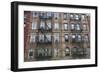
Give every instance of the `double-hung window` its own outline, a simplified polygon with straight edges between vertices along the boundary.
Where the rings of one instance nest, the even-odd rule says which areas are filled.
[[[71,30],[75,30],[75,24],[71,24]]]
[[[30,37],[30,41],[31,43],[34,42],[32,43],[36,42],[36,33],[31,33]]]
[[[78,14],[75,15],[75,20],[79,20],[80,18]]]
[[[46,22],[42,21],[40,23],[40,29],[45,29],[45,23]]]
[[[32,29],[34,29],[32,30],[37,29],[37,22],[32,22]]]
[[[80,24],[76,24],[76,30],[81,30]]]
[[[54,25],[54,29],[59,29],[59,23],[55,23]]]
[[[41,34],[39,36],[39,42],[42,42],[40,43],[44,42],[44,36],[45,35]]]
[[[66,23],[64,23],[64,30],[68,30],[68,24]]]
[[[65,41],[68,41],[69,37],[68,34],[66,34],[64,35]]]
[[[51,22],[47,22],[47,29],[51,29]]]
[[[54,17],[55,19],[59,19],[59,13],[54,13]]]
[[[59,43],[59,33],[54,33],[54,41],[55,43]]]

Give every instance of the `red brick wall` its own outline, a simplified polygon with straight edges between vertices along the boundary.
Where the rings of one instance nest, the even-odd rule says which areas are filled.
[[[24,29],[24,60],[27,60],[28,56],[28,49],[30,48],[29,45],[29,40],[30,42],[29,38],[30,40],[30,34],[32,21],[32,12],[28,11],[24,11],[24,26],[25,24]]]

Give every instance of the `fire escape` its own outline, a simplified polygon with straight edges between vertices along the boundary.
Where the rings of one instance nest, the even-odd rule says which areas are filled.
[[[51,21],[52,19],[52,14],[51,16],[47,16],[47,14],[45,13],[43,13],[39,15],[39,18],[40,22],[38,28],[38,35],[36,39],[37,41],[37,47],[38,47],[40,48],[36,49],[36,57],[37,60],[43,60],[50,59],[52,55],[51,48],[48,48],[46,47],[49,46],[53,45],[52,44],[52,36],[50,35],[49,36],[48,38],[48,33],[49,35],[51,33],[52,29],[52,25],[50,25],[52,24],[48,25],[47,20]],[[37,55],[39,52],[37,51],[41,48],[42,48],[41,51],[42,52],[38,55]],[[40,40],[39,37],[40,39],[39,35],[42,35],[43,37],[44,38]],[[41,20],[43,23],[44,24],[41,24]],[[46,46],[44,45],[48,45],[47,46]],[[49,52],[49,56],[48,54]],[[51,55],[50,56],[50,54],[51,54]]]
[[[80,22],[81,20],[80,16],[79,18],[75,19],[74,17],[74,22],[80,21],[78,22],[80,23],[73,24],[73,27],[75,28],[71,29],[71,33],[74,34],[74,38],[71,39],[72,46],[73,44],[74,46],[72,50],[71,49],[72,55],[72,57],[75,58],[82,58],[84,55],[84,51],[85,53],[84,48],[84,44],[83,46],[84,41],[81,34],[83,30],[82,30],[81,26],[82,27]],[[78,17],[78,16],[77,15],[77,17]]]

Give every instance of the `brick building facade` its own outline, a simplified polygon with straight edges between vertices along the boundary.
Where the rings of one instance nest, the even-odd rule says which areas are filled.
[[[31,11],[24,11],[24,44],[24,61],[30,61],[47,60],[55,60],[72,59],[85,59],[90,58],[90,16],[89,14],[81,13],[71,13],[53,12],[49,12]]]

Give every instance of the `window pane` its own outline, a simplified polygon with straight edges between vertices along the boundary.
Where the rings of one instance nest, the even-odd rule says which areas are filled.
[[[74,15],[72,14],[70,14],[70,19],[74,19]]]
[[[33,12],[33,17],[37,17],[38,16],[38,12]]]
[[[76,20],[79,20],[79,15],[76,14],[75,17]]]
[[[67,20],[67,14],[65,12],[63,16],[65,20],[66,18]]]
[[[87,42],[89,41],[89,39],[88,35],[85,35],[84,37],[84,41]]]
[[[72,39],[75,39],[76,36],[74,35],[72,35]]]
[[[52,13],[51,12],[47,12],[47,16],[52,16]]]
[[[33,22],[32,25],[32,29],[37,29],[37,22]]]
[[[59,29],[59,23],[55,23],[54,25],[54,29]]]
[[[30,48],[28,53],[29,53],[28,57],[29,55],[29,60],[32,61],[33,57],[33,50],[34,49]]]
[[[51,34],[46,34],[46,39],[45,37],[46,41],[47,42],[51,42]]]
[[[29,56],[33,56],[33,49],[31,47],[29,50]]]
[[[68,34],[66,34],[64,35],[65,41],[68,41]]]
[[[59,33],[54,33],[54,42],[57,43],[59,42]]]
[[[80,30],[80,24],[76,24],[76,30]]]
[[[59,18],[59,13],[54,13],[54,18],[57,19]]]
[[[54,56],[57,57],[59,53],[59,49],[58,48],[54,48]]]
[[[81,35],[77,35],[77,41],[81,41]]]
[[[44,35],[40,34],[39,37],[39,42],[44,42]]]
[[[70,50],[67,46],[65,49],[65,56],[69,56],[70,52]]]
[[[87,30],[87,25],[85,24],[83,24],[83,30]]]
[[[75,28],[75,24],[71,24],[71,29],[74,30]]]
[[[64,24],[64,29],[67,30],[68,28],[68,24]]]
[[[35,42],[36,40],[36,33],[31,33],[30,38],[30,42]]]
[[[47,22],[47,29],[51,29],[51,22]]]
[[[40,27],[41,29],[45,29],[45,22],[41,21],[40,23]]]
[[[81,15],[82,20],[85,20],[85,15]]]

